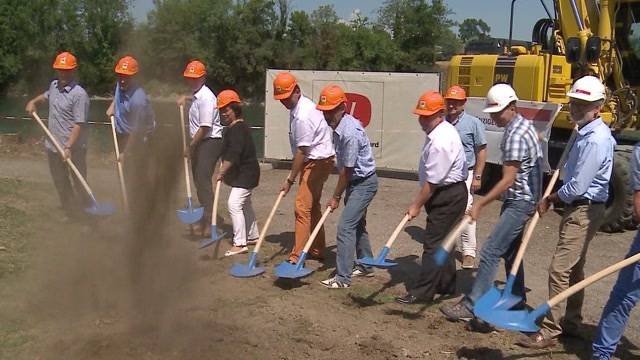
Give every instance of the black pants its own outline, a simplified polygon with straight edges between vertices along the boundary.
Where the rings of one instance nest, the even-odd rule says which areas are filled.
[[[197,192],[198,199],[200,204],[204,209],[203,223],[210,223],[211,219],[213,199],[213,176],[217,162],[221,154],[222,148],[222,138],[207,138],[199,143],[194,152],[192,159],[192,171]]]
[[[437,189],[425,206],[427,214],[427,222],[423,244],[422,267],[420,276],[416,283],[409,291],[412,295],[429,301],[433,299],[436,294],[454,294],[456,289],[456,270],[454,257],[450,255],[447,262],[439,269],[433,259],[433,255],[441,242],[464,214],[466,208],[468,192],[464,181],[447,186]]]
[[[76,217],[81,214],[83,208],[90,205],[90,200],[80,182],[72,172],[59,154],[48,150],[47,153],[50,172],[57,192],[60,200],[61,206],[66,215],[70,217]],[[86,148],[72,149],[71,154],[72,161],[85,179],[87,174],[86,159]]]

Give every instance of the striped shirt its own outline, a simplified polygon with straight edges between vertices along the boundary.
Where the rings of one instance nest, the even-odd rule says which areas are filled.
[[[520,162],[520,166],[514,182],[504,194],[504,200],[523,200],[533,202],[537,202],[541,196],[542,174],[541,161],[543,157],[543,153],[534,127],[531,121],[524,118],[518,113],[515,118],[506,126],[500,147],[502,154],[502,159],[503,163],[509,161],[516,161]]]
[[[349,114],[345,114],[334,131],[333,136],[333,142],[336,154],[336,166],[339,171],[345,167],[354,169],[350,180],[355,180],[365,178],[375,173],[376,168],[374,159],[372,154],[370,142],[364,129],[359,121]]]

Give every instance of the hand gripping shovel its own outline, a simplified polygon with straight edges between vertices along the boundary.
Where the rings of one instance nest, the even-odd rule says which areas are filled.
[[[469,215],[465,215],[451,232],[447,236],[442,242],[440,246],[433,255],[434,263],[439,267],[443,266],[449,257],[449,255],[453,248],[457,240],[466,226],[473,223],[472,219]]]
[[[523,239],[513,263],[504,288],[505,289],[501,290],[494,286],[477,300],[474,305],[474,313],[478,307],[479,311],[487,311],[484,309],[503,310],[507,310],[522,301],[521,297],[512,293],[514,282],[530,239],[540,217],[540,214],[536,211],[526,229]],[[557,168],[553,173],[551,178],[543,195],[544,198],[550,195],[559,176],[560,170],[563,166],[577,134],[575,129],[571,135],[569,141],[562,154]]]
[[[183,159],[184,163],[185,178],[187,194],[187,201],[186,208],[180,209],[177,210],[177,215],[180,221],[185,224],[194,224],[202,218],[205,210],[201,207],[197,208],[193,208],[192,201],[191,184],[189,172],[189,160],[187,154],[187,150],[185,129],[184,108],[181,104],[180,109],[181,126],[183,145],[183,149],[184,155]]]
[[[250,255],[248,264],[235,263],[230,270],[230,274],[235,277],[244,278],[253,277],[264,273],[265,269],[262,267],[256,267],[257,260],[257,256],[273,217],[282,199],[286,194],[282,191],[281,191],[265,223],[257,243]]]
[[[327,217],[331,212],[331,208],[327,207],[319,222],[314,229],[299,257],[297,264],[292,264],[287,261],[283,262],[274,268],[275,275],[281,278],[299,278],[307,276],[313,272],[313,270],[303,266],[308,252],[314,240],[321,228]]]
[[[107,216],[115,213],[115,207],[110,203],[98,203],[91,189],[86,181],[73,162],[70,158],[64,158],[64,150],[48,129],[36,112],[33,112],[32,115],[34,118],[42,128],[51,142],[56,148],[59,154],[64,160],[82,185],[92,202],[91,206],[85,209],[86,212],[92,215],[101,216]]]
[[[398,225],[385,245],[382,249],[377,257],[367,257],[356,260],[359,264],[381,268],[387,268],[392,267],[398,265],[398,263],[386,259],[392,245],[399,234],[409,220],[409,215],[405,215],[401,222]]]
[[[498,327],[509,330],[524,332],[537,332],[539,328],[536,323],[539,318],[547,314],[552,307],[576,293],[607,276],[627,266],[640,261],[640,253],[610,266],[572,286],[549,300],[544,304],[530,312],[525,310],[512,311],[506,310],[497,310],[489,308],[474,308],[474,313],[477,317]]]
[[[224,237],[225,233],[218,233],[217,224],[217,215],[219,196],[221,181],[217,181],[216,184],[213,206],[211,222],[211,234],[210,238],[201,241],[199,247],[201,249],[209,246],[213,244]]]
[[[114,145],[116,156],[117,167],[120,185],[125,211],[129,211],[129,205],[127,193],[126,186],[124,179],[124,175],[123,166],[120,156],[119,144],[118,144],[115,125],[115,118],[111,114],[110,119],[112,130]]]

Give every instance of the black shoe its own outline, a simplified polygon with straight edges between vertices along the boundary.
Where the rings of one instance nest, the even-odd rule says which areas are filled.
[[[399,296],[395,298],[395,300],[397,303],[404,304],[413,304],[419,302],[420,300],[419,298],[409,293],[408,293],[403,296]]]

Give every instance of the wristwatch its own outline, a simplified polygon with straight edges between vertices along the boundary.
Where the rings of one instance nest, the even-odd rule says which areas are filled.
[[[286,180],[289,185],[293,185],[295,182],[296,181],[289,179],[291,178],[287,178]]]
[[[474,175],[474,179],[477,180],[481,180],[482,176],[483,175]]]

